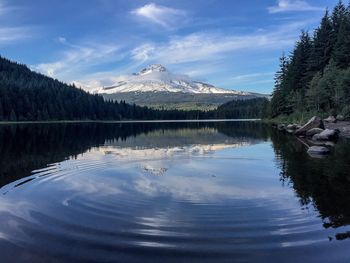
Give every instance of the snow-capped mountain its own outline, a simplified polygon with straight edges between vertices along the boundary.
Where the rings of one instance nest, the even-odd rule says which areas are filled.
[[[163,66],[159,64],[153,64],[132,75],[120,76],[116,78],[116,83],[110,86],[97,89],[94,93],[103,94],[128,93],[133,92],[176,92],[196,94],[217,94],[246,95],[251,95],[250,93],[239,91],[219,88],[209,84],[197,81],[191,80],[188,76],[179,74],[174,74],[170,72]]]

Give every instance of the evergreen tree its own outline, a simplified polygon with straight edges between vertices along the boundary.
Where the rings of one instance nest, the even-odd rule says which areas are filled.
[[[309,81],[315,73],[323,70],[326,66],[330,60],[333,48],[333,36],[334,36],[332,23],[328,13],[327,10],[322,19],[321,24],[319,28],[315,30],[313,38],[311,51],[309,60],[308,61]]]
[[[300,38],[296,45],[291,57],[286,77],[285,94],[287,94],[286,113],[288,114],[293,112],[294,108],[298,105],[304,105],[305,91],[309,81],[308,68],[308,63],[310,55],[311,49],[311,41],[309,36],[307,32],[302,31]]]
[[[342,20],[337,37],[337,39],[333,56],[335,62],[337,66],[343,69],[345,69],[350,66],[350,5],[348,6],[346,14]]]
[[[331,19],[332,23],[333,31],[334,32],[333,37],[336,40],[337,37],[342,23],[345,18],[347,14],[347,9],[345,5],[344,6],[343,1],[340,0],[333,10]],[[335,40],[334,43],[336,42]]]
[[[275,85],[275,89],[271,101],[271,116],[275,117],[282,114],[302,113],[309,111],[350,114],[350,5],[346,8],[340,0],[332,12],[331,18],[327,10],[321,21],[320,26],[316,29],[312,40],[310,41],[307,34],[303,32],[290,57],[290,62],[283,80],[283,85]],[[284,109],[277,103],[282,100]],[[280,71],[277,71],[276,77],[280,75]],[[307,64],[305,67],[305,59],[307,59]]]
[[[280,59],[280,62],[279,69],[275,75],[275,82],[273,94],[271,101],[271,113],[273,117],[277,116],[285,112],[286,98],[284,88],[287,73],[289,65],[289,62],[287,57],[283,54]]]

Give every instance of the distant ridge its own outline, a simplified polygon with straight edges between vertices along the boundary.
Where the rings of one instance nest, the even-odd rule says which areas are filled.
[[[192,80],[187,75],[175,74],[168,71],[163,65],[157,64],[152,64],[136,73],[129,75],[117,77],[118,81],[114,84],[108,87],[99,88],[95,92],[99,94],[107,94],[127,92],[177,92],[199,94],[225,94],[248,95],[251,93],[239,91],[220,88],[214,86],[206,83]]]
[[[163,109],[180,109],[191,110],[195,109],[204,110],[209,110],[217,108],[218,106],[231,100],[250,99],[261,97],[267,97],[267,95],[240,91],[220,88],[213,85],[198,81],[192,80],[186,75],[174,74],[168,71],[163,65],[157,64],[152,64],[136,73],[129,75],[117,77],[117,82],[110,86],[96,89],[94,92],[102,95],[107,99],[119,101],[121,100],[139,105]]]

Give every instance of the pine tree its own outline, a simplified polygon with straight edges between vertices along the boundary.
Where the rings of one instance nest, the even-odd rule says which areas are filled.
[[[337,66],[343,69],[345,69],[350,66],[350,4],[345,15],[345,16],[340,26],[338,34],[337,41],[335,45],[335,49],[333,55],[334,60]]]
[[[313,38],[311,51],[309,60],[308,61],[309,81],[312,76],[317,72],[322,71],[326,66],[330,60],[333,48],[333,28],[332,23],[327,10],[325,14],[322,19],[321,24],[319,28],[315,30]]]
[[[289,64],[288,58],[283,54],[280,59],[280,62],[279,69],[275,75],[275,84],[273,94],[271,101],[271,113],[273,117],[277,116],[284,113],[285,110],[286,100],[285,92],[284,87]]]
[[[331,19],[332,23],[333,31],[334,32],[333,37],[335,39],[334,43],[335,43],[342,23],[347,14],[347,9],[345,5],[344,6],[343,1],[339,0],[338,4],[337,4],[333,10]]]
[[[293,112],[297,105],[305,105],[304,101],[306,88],[309,82],[308,65],[311,49],[311,41],[309,36],[307,32],[302,31],[300,39],[297,43],[292,55],[287,74],[286,79],[285,93],[287,96],[286,113],[289,114]]]

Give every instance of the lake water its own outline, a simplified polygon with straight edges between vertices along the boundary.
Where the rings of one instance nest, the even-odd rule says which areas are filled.
[[[6,125],[0,127],[0,248],[1,262],[350,262],[350,239],[345,237],[350,228],[350,143],[342,140],[333,148],[330,156],[324,159],[313,159],[307,155],[305,146],[294,137],[282,134],[265,125],[255,122],[203,122],[199,123],[101,123]]]

